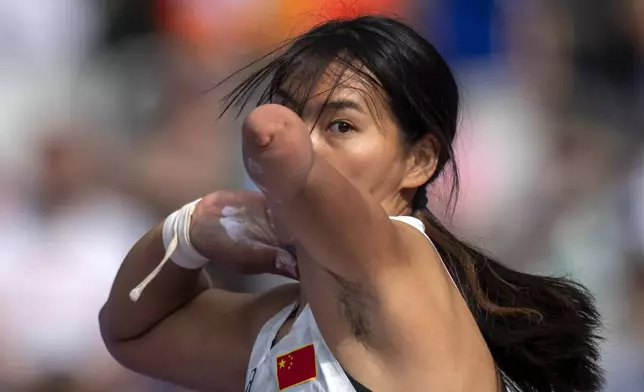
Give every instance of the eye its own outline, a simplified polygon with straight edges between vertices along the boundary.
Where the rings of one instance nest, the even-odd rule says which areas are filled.
[[[337,120],[338,121],[334,121],[330,124],[329,129],[332,132],[336,132],[344,134],[355,130],[355,128],[349,123],[345,121]]]

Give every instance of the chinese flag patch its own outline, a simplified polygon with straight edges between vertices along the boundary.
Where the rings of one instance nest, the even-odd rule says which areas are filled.
[[[317,374],[315,351],[313,344],[309,344],[285,354],[281,355],[276,358],[276,371],[278,387],[280,391],[316,378]]]

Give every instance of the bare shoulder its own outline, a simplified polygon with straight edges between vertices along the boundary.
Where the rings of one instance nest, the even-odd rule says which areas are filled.
[[[463,302],[432,243],[419,230],[404,222],[393,221],[397,246],[390,259],[380,263],[362,278],[341,275],[319,267],[314,269],[306,265],[301,266],[305,283],[305,293],[322,331],[331,343],[344,341],[349,337],[374,350],[388,353],[391,348],[400,348],[408,336],[407,332],[419,331],[425,334],[430,327],[449,323],[452,314]],[[335,301],[329,301],[329,297],[335,297]],[[304,270],[306,266],[310,271]]]
[[[469,317],[469,311],[460,293],[431,240],[417,229],[404,222],[394,221],[402,246],[398,258],[389,269],[383,272],[383,276],[377,280],[376,287],[381,305],[379,313],[376,317],[380,317],[386,323],[390,322],[395,324],[395,328],[408,332],[418,328],[420,333],[425,334],[432,328],[449,330],[457,321],[459,313]]]
[[[449,377],[464,375],[447,372],[463,367],[463,358],[476,357],[476,361],[486,356],[486,348],[468,308],[443,265],[440,256],[425,235],[407,223],[394,221],[397,249],[395,257],[378,265],[378,269],[359,279],[341,275],[319,268],[303,276],[305,293],[325,341],[343,368],[357,380],[383,390],[417,390],[428,383],[427,369],[435,369],[437,373],[445,373],[445,377],[436,376],[431,379],[439,385]],[[410,388],[394,388],[391,384],[406,385]]]
[[[305,293],[323,333],[330,343],[343,341],[347,338],[354,339],[370,349],[389,351],[387,347],[400,347],[405,334],[401,331],[417,329],[426,332],[425,321],[433,325],[447,321],[455,305],[463,302],[432,243],[419,230],[404,222],[393,221],[397,247],[390,260],[382,261],[363,277],[344,276],[321,267],[311,268],[311,263],[301,265],[300,269],[305,283]],[[329,301],[329,297],[334,297],[335,301]],[[441,321],[436,321],[439,316]]]
[[[299,294],[299,284],[287,284],[263,293],[236,293],[215,289],[209,289],[168,317],[143,336],[124,343],[114,349],[112,353],[123,365],[132,370],[149,376],[201,391],[238,391],[243,389],[248,362],[257,334],[265,323],[278,312],[296,299]]]
[[[441,389],[450,384],[450,379],[460,379],[465,385],[476,381],[491,385],[496,383],[495,367],[485,341],[469,308],[449,273],[436,248],[426,236],[415,228],[403,222],[394,222],[408,251],[400,255],[400,268],[394,268],[388,272],[387,279],[391,284],[380,287],[381,308],[372,316],[387,338],[390,345],[383,345],[394,349],[384,351],[380,357],[387,366],[395,367],[403,363],[412,374],[423,375],[422,369],[435,368],[438,374],[432,378],[433,389]],[[415,381],[409,380],[413,385],[426,385],[422,376]]]
[[[429,261],[437,266],[441,265],[440,257],[437,252],[431,241],[426,235],[411,224],[396,220],[392,220],[392,224],[396,229],[396,234],[398,235],[399,251],[399,258],[395,263],[403,266],[411,262],[416,262],[420,260],[425,262]]]

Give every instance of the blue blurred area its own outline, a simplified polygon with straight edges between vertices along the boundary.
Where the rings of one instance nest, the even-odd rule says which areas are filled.
[[[428,35],[446,59],[452,64],[470,63],[476,61],[488,61],[498,48],[498,43],[494,43],[494,20],[495,0],[439,0],[429,10]]]

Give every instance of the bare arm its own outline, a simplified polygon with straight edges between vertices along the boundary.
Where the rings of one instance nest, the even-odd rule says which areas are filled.
[[[242,390],[249,357],[257,333],[266,320],[296,298],[298,291],[297,285],[284,286],[263,294],[240,294],[210,289],[204,274],[201,270],[187,270],[169,262],[136,303],[131,302],[128,295],[131,289],[156,267],[165,252],[161,236],[161,227],[157,227],[144,236],[128,254],[117,276],[109,298],[100,313],[101,330],[107,347],[113,356],[125,366],[137,372],[199,390],[236,391]]]
[[[303,123],[296,114],[285,108],[277,105],[265,105],[258,108],[249,116],[244,125],[244,144],[245,162],[252,177],[265,191],[274,211],[282,222],[316,261],[323,263],[323,267],[340,276],[362,279],[372,271],[382,271],[382,268],[373,268],[375,263],[380,264],[400,259],[407,247],[402,241],[397,224],[392,223],[380,204],[357,188],[321,156],[313,151],[310,137]],[[263,170],[254,172],[252,167],[258,164]],[[262,140],[271,142],[262,146]]]
[[[401,336],[409,337],[418,330],[425,335],[444,323],[453,303],[460,300],[431,245],[417,230],[404,223],[391,221],[379,203],[356,187],[323,157],[314,152],[306,126],[295,113],[276,105],[266,105],[256,109],[247,119],[244,129],[244,144],[245,162],[254,180],[262,186],[277,216],[298,241],[302,252],[299,264],[302,287],[328,344],[340,348],[333,353],[340,357],[347,338],[354,338],[384,354],[385,362],[401,358],[390,355],[409,342],[401,342]],[[399,309],[410,309],[409,298],[426,298],[432,301],[422,301],[422,311],[413,313],[424,316],[423,320],[412,320],[408,313]],[[252,172],[253,167],[258,165],[263,170]]]
[[[405,257],[406,246],[401,240],[398,225],[391,221],[381,206],[355,187],[331,165],[320,157],[316,157],[306,182],[298,193],[282,208],[278,209],[280,218],[307,251],[314,259],[324,263],[324,267],[334,273],[349,279],[361,280],[373,273],[382,273],[387,264]]]
[[[108,300],[101,312],[101,327],[104,338],[111,342],[127,341],[139,337],[147,332],[169,315],[210,288],[207,276],[202,269],[190,270],[179,267],[172,263],[168,263],[157,277],[152,282],[141,297],[138,302],[132,302],[129,297],[129,292],[139,283],[155,268],[163,257],[165,252],[161,236],[161,225],[153,229],[140,239],[127,256],[117,275]]]

